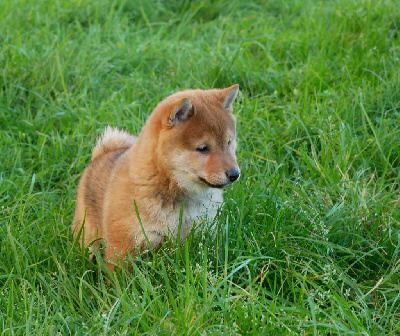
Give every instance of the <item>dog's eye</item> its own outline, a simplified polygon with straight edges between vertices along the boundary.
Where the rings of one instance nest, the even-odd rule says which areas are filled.
[[[232,142],[230,139],[228,142],[228,147],[230,147]]]
[[[209,149],[207,145],[204,145],[199,147],[195,150],[202,153],[206,153],[209,152]]]

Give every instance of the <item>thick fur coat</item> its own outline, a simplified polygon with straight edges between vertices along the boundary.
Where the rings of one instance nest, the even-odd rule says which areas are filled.
[[[238,178],[240,174],[235,155],[236,120],[232,112],[232,104],[238,93],[238,84],[225,89],[201,90],[190,90],[177,93],[160,102],[148,119],[137,138],[125,132],[108,127],[97,142],[93,150],[92,161],[85,170],[79,183],[73,225],[73,231],[75,238],[79,236],[82,247],[92,246],[97,249],[103,242],[105,260],[110,271],[129,253],[139,252],[148,248],[144,232],[153,248],[158,249],[169,235],[176,237],[178,233],[180,212],[184,204],[180,235],[182,241],[186,238],[195,222],[203,218],[213,218],[222,201],[222,188],[229,185]],[[141,226],[133,204],[136,203],[142,224]]]

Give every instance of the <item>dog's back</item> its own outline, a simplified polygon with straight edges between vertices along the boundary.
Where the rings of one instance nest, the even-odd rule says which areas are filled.
[[[87,246],[94,241],[93,245],[97,248],[99,244],[98,239],[103,237],[102,227],[104,203],[104,197],[112,172],[118,164],[124,154],[136,141],[136,137],[115,128],[107,127],[100,138],[97,141],[92,153],[92,161],[86,168],[79,183],[77,195],[76,208],[73,224],[73,230],[75,238],[79,236],[79,240],[82,247]],[[86,230],[81,230],[84,223]]]

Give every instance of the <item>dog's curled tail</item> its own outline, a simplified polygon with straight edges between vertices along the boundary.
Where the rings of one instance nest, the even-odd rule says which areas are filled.
[[[95,146],[92,152],[92,160],[96,159],[99,156],[113,151],[125,149],[129,148],[133,145],[137,138],[134,136],[124,131],[108,126],[107,127],[100,137],[98,138]]]

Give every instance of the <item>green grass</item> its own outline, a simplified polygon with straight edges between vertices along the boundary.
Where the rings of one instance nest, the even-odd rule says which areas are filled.
[[[97,335],[139,334],[348,335],[398,335],[400,331],[400,186],[400,7],[398,1],[304,1],[300,0],[240,1],[195,1],[17,0],[0,2],[0,316],[0,329],[4,335],[90,334]],[[151,258],[137,260],[133,273],[116,274],[111,287],[106,286],[100,264],[92,264],[74,242],[70,230],[78,180],[91,155],[91,146],[107,123],[137,133],[159,100],[180,89],[226,87],[239,82],[241,93],[234,109],[238,120],[238,160],[243,173],[241,180],[225,193],[226,202],[217,220],[222,243],[217,249],[207,237],[190,237],[182,248],[171,242]]]

